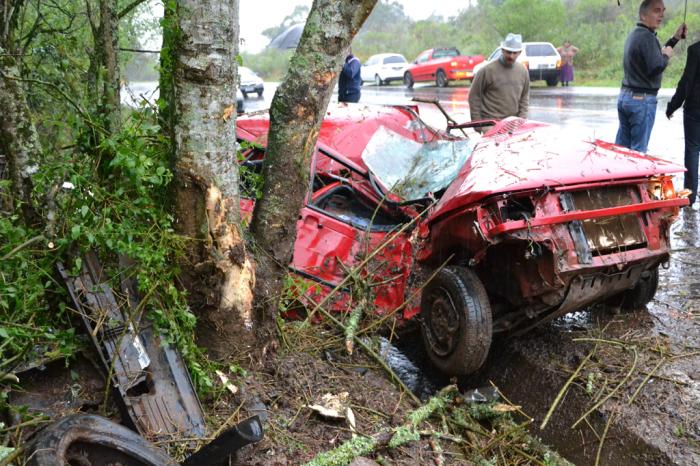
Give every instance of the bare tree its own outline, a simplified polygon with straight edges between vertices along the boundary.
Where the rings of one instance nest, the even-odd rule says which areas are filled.
[[[183,279],[191,294],[191,303],[197,308],[199,316],[199,341],[215,357],[224,357],[247,349],[246,341],[251,338],[254,271],[241,234],[238,218],[238,174],[236,161],[235,118],[236,99],[235,84],[237,71],[236,60],[238,37],[238,0],[178,0],[176,11],[167,12],[166,26],[178,29],[164,31],[166,53],[173,53],[164,61],[172,63],[172,75],[161,77],[164,88],[172,93],[171,105],[166,114],[173,127],[176,175],[176,216],[179,230],[193,240],[188,259],[189,264],[183,271]]]
[[[307,186],[310,157],[346,52],[352,39],[378,0],[315,0],[289,71],[272,101],[269,146],[265,157],[263,198],[257,204],[251,228],[256,246],[257,276],[243,240],[238,219],[238,181],[234,123],[238,9],[237,0],[179,0],[176,11],[166,11],[163,64],[165,73],[161,78],[161,90],[173,96],[163,118],[173,130],[177,182],[176,215],[180,231],[193,239],[188,268],[183,269],[183,280],[191,294],[191,302],[199,311],[198,341],[215,357],[249,354],[261,337],[266,342],[274,339],[274,324],[284,276],[292,255],[296,220]],[[253,315],[253,287],[257,279],[256,311]]]
[[[37,170],[37,161],[41,152],[40,142],[27,105],[26,96],[20,78],[20,57],[14,35],[20,13],[24,5],[22,0],[0,0],[0,159],[5,159],[12,185],[12,198],[22,201],[26,217],[32,217],[30,200],[31,188],[31,175]]]
[[[256,255],[257,265],[256,310],[264,337],[271,336],[287,266],[291,261],[296,234],[296,221],[308,184],[310,157],[314,150],[320,127],[350,43],[376,4],[377,0],[314,0],[302,37],[291,62],[289,70],[273,99],[270,111],[270,129],[263,170],[264,178],[263,198],[256,204],[251,228],[259,251]]]

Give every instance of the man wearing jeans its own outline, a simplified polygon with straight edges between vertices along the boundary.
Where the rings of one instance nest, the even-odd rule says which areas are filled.
[[[685,24],[681,25],[673,36],[662,49],[656,35],[656,29],[660,26],[666,9],[662,0],[645,0],[640,3],[639,14],[640,21],[626,39],[623,62],[624,76],[618,102],[619,127],[615,143],[641,152],[646,152],[655,117],[657,102],[657,94],[661,84],[662,74],[673,54],[673,48],[680,39],[685,37],[687,29]]]
[[[700,152],[700,42],[696,42],[688,48],[686,65],[682,76],[678,84],[675,94],[667,106],[666,114],[669,119],[678,108],[683,105],[683,116],[685,143],[685,166],[687,170],[684,177],[684,188],[689,189],[691,193],[689,199],[691,205],[696,201],[698,186],[698,160]]]

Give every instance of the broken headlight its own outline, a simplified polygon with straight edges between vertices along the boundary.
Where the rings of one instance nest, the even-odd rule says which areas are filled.
[[[647,190],[651,199],[654,200],[665,200],[679,198],[685,198],[689,196],[690,191],[686,189],[676,192],[673,182],[673,177],[663,175],[656,177],[652,177],[647,184]]]

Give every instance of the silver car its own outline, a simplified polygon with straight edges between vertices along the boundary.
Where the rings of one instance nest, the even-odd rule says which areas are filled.
[[[240,80],[239,87],[243,95],[244,99],[248,99],[248,94],[257,93],[258,97],[262,97],[264,90],[264,84],[262,79],[254,72],[248,68],[240,65],[238,68]]]
[[[403,81],[404,71],[408,64],[404,56],[396,53],[382,53],[370,57],[361,67],[361,77],[363,82],[373,82],[378,86],[390,83],[392,81]]]

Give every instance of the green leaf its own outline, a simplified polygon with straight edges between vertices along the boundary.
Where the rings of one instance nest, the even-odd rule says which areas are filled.
[[[8,333],[6,328],[2,327],[0,327],[0,337],[5,338],[9,338],[9,333]]]

